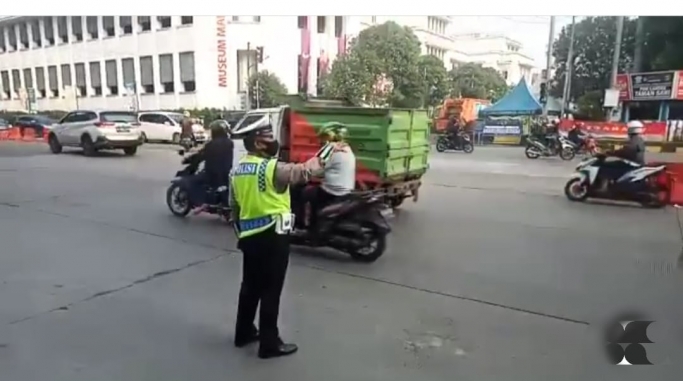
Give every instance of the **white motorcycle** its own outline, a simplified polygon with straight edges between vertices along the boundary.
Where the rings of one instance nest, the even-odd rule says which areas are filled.
[[[646,207],[663,207],[668,203],[671,187],[671,177],[666,171],[666,166],[662,165],[656,166],[643,166],[632,161],[617,157],[610,157],[601,154],[583,161],[576,167],[576,171],[565,185],[564,191],[567,198],[572,201],[584,201],[588,198],[595,198],[612,200],[637,202]],[[604,183],[604,177],[600,171],[606,160],[617,161],[629,166],[629,170],[614,181],[610,181],[605,188]]]

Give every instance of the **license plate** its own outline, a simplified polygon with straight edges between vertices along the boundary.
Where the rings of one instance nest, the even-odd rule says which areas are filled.
[[[121,127],[117,127],[116,130],[116,132],[122,133],[126,133],[130,132],[130,129],[129,128]]]

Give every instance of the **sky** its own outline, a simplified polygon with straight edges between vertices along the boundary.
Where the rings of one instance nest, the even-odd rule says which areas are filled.
[[[501,34],[521,42],[523,46],[523,52],[533,58],[538,68],[545,68],[546,64],[546,55],[550,23],[550,16],[453,16],[451,25],[450,34],[473,33],[478,33]],[[563,26],[570,25],[572,16],[556,16],[555,29],[555,34],[554,38],[557,38]],[[577,23],[579,19],[577,16]]]

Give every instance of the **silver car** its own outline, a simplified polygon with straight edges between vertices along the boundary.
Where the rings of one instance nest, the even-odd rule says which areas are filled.
[[[95,155],[98,150],[105,150],[122,149],[126,155],[131,156],[137,152],[137,148],[143,144],[136,113],[127,111],[101,111],[77,110],[69,113],[56,124],[52,126],[48,139],[48,143],[52,152],[56,154],[61,153],[63,147],[78,147],[82,148],[86,156]]]

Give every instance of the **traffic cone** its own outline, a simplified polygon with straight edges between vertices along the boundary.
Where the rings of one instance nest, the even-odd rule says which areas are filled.
[[[9,139],[9,135],[10,131],[8,130],[0,130],[0,141],[4,140],[8,140]]]
[[[31,128],[27,128],[25,129],[24,130],[24,136],[22,137],[22,141],[35,141],[36,139],[35,129]]]

